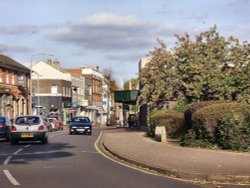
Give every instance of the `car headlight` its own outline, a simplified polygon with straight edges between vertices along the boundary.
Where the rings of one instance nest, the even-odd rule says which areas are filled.
[[[85,127],[83,128],[89,129],[91,127]]]
[[[78,128],[74,126],[73,126],[72,128]]]

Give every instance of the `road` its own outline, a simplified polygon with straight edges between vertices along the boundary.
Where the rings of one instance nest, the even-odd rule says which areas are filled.
[[[37,143],[31,143],[25,142],[18,145],[12,145],[8,142],[4,141],[0,141],[0,188],[11,188],[15,187],[26,188],[95,188],[103,187],[101,188],[135,188],[168,188],[179,187],[177,188],[204,187],[204,185],[198,185],[190,183],[159,176],[153,175],[135,170],[119,164],[104,157],[95,148],[95,143],[99,135],[101,130],[97,128],[94,128],[92,136],[86,135],[69,135],[67,130],[59,131],[50,133],[49,138],[49,143],[44,145]]]

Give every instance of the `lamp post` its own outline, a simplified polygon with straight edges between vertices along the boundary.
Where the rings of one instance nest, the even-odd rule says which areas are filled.
[[[32,99],[33,95],[32,86],[32,75],[33,69],[32,71],[33,61],[33,57],[38,56],[46,55],[49,56],[53,56],[53,54],[51,53],[36,53],[38,54],[34,54],[30,56],[30,114],[32,114]],[[41,75],[38,75],[38,80],[39,80],[39,76]],[[38,81],[37,85],[39,85],[39,81]],[[40,101],[39,102],[40,104]]]

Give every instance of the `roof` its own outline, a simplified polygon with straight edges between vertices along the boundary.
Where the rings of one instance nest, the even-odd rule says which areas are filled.
[[[0,67],[6,68],[14,70],[19,71],[26,73],[30,73],[30,69],[14,60],[9,57],[0,54]]]

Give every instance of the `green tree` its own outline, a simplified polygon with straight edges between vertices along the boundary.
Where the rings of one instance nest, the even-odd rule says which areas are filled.
[[[169,100],[183,98],[190,102],[197,101],[223,99],[228,100],[250,100],[250,81],[249,77],[250,73],[250,46],[247,42],[241,43],[234,37],[230,37],[226,39],[217,32],[216,25],[207,31],[199,33],[193,41],[187,33],[183,36],[176,35],[177,41],[173,50],[169,51],[164,41],[158,40],[159,47],[154,48],[149,54],[151,60],[142,71],[141,84],[142,82],[141,98],[146,99],[151,109],[161,109],[164,100]]]
[[[174,60],[172,54],[167,50],[167,46],[165,45],[163,41],[158,40],[159,46],[159,47],[149,52],[149,55],[152,57],[151,60],[142,71],[141,83],[142,85],[142,91],[141,89],[142,98],[146,98],[151,109],[160,109],[165,99],[171,99],[174,97],[174,93],[177,92],[175,85],[175,79],[174,74],[175,76]]]

